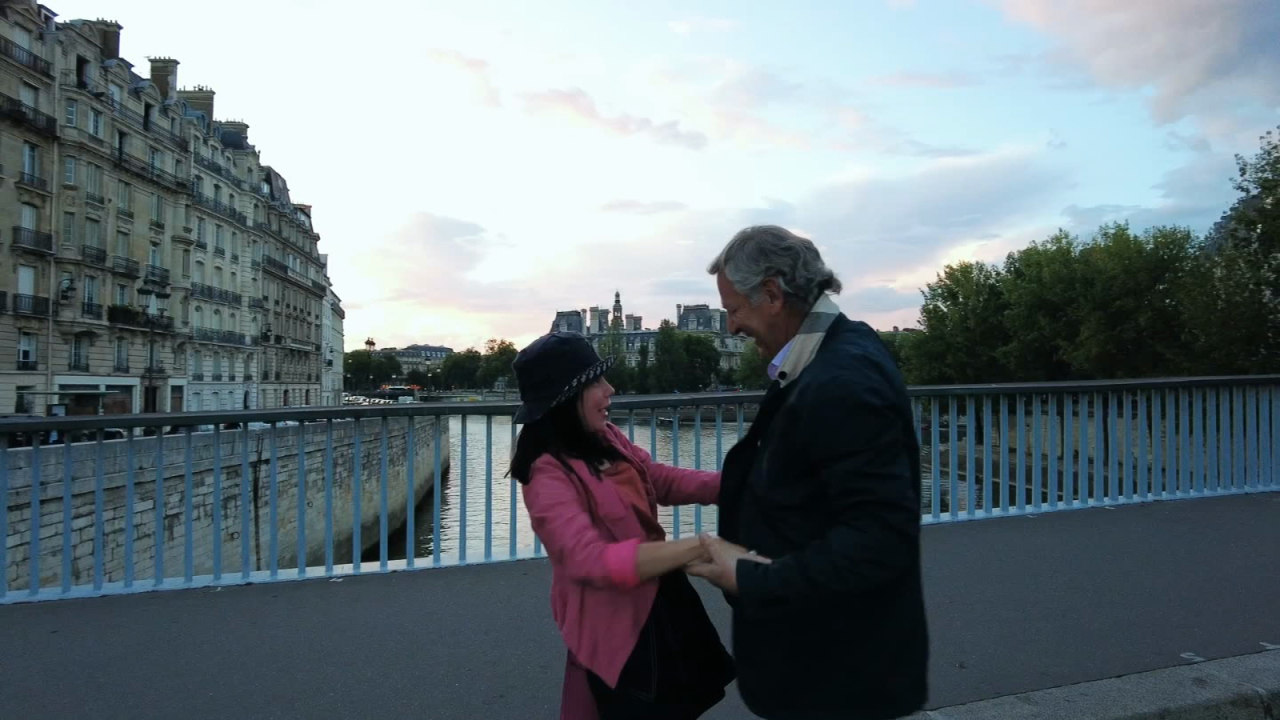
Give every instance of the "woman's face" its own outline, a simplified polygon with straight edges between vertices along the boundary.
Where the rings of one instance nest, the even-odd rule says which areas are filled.
[[[587,431],[603,434],[609,418],[610,399],[614,393],[614,389],[602,376],[584,390],[579,401],[579,411]]]

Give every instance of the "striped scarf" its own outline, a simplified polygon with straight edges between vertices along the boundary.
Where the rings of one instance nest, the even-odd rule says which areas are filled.
[[[813,360],[829,328],[841,311],[829,295],[824,294],[813,306],[791,343],[785,359],[779,369],[778,380],[780,387],[794,381]]]

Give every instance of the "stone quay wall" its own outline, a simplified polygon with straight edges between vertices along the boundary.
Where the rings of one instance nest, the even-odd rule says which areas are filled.
[[[191,435],[191,535],[194,576],[214,574],[214,546],[220,543],[223,574],[242,572],[242,542],[248,545],[250,570],[269,570],[272,468],[270,430],[252,429],[219,432],[221,489],[215,498],[215,443],[212,431]],[[32,447],[3,450],[9,490],[4,500],[7,514],[6,573],[8,591],[30,588],[32,538],[38,536],[40,587],[59,587],[62,583],[64,523],[64,444],[40,447],[39,517],[32,521]],[[151,583],[156,570],[157,536],[163,545],[163,576],[184,577],[187,535],[186,484],[187,437],[182,433],[163,436],[162,521],[157,529],[157,437],[133,438],[133,554],[135,583]],[[306,564],[323,565],[326,552],[326,423],[276,427],[276,488],[277,564],[282,573],[298,566],[299,495],[304,503]],[[359,516],[361,548],[376,547],[380,538],[382,419],[334,421],[332,428],[332,511],[334,563],[350,563],[353,543],[356,433],[360,435]],[[434,488],[436,417],[387,419],[387,484],[389,533],[402,526],[409,510]],[[70,444],[72,586],[93,583],[98,453],[96,442]],[[102,550],[104,582],[125,581],[128,440],[102,442]],[[440,418],[441,472],[450,464],[448,418]],[[414,478],[412,503],[408,500],[408,422],[413,421]],[[299,488],[299,431],[304,437],[305,485]],[[248,445],[248,504],[243,504],[243,451]],[[214,506],[221,507],[221,532],[214,538]],[[249,519],[247,536],[242,533],[245,510]]]

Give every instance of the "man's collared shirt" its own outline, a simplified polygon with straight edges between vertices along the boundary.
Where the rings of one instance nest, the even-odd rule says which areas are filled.
[[[795,341],[795,337],[792,340],[788,341],[771,362],[768,367],[768,373],[771,380],[777,380],[780,369]]]

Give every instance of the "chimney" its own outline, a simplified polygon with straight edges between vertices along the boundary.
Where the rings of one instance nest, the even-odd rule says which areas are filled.
[[[103,59],[115,59],[120,57],[120,37],[122,26],[115,21],[111,21],[99,19],[97,23],[101,33],[101,40]]]
[[[248,145],[247,135],[249,126],[246,122],[238,121],[224,121],[220,124],[223,135],[230,135],[241,141],[244,145]]]
[[[178,61],[170,58],[160,57],[150,59],[150,78],[163,99],[168,101],[176,98]]]
[[[680,325],[683,307],[682,304],[677,304],[677,309],[676,324],[677,328]]]
[[[214,105],[215,91],[208,87],[199,85],[191,90],[180,90],[177,95],[187,103],[190,109],[203,113],[211,124],[214,120]]]

